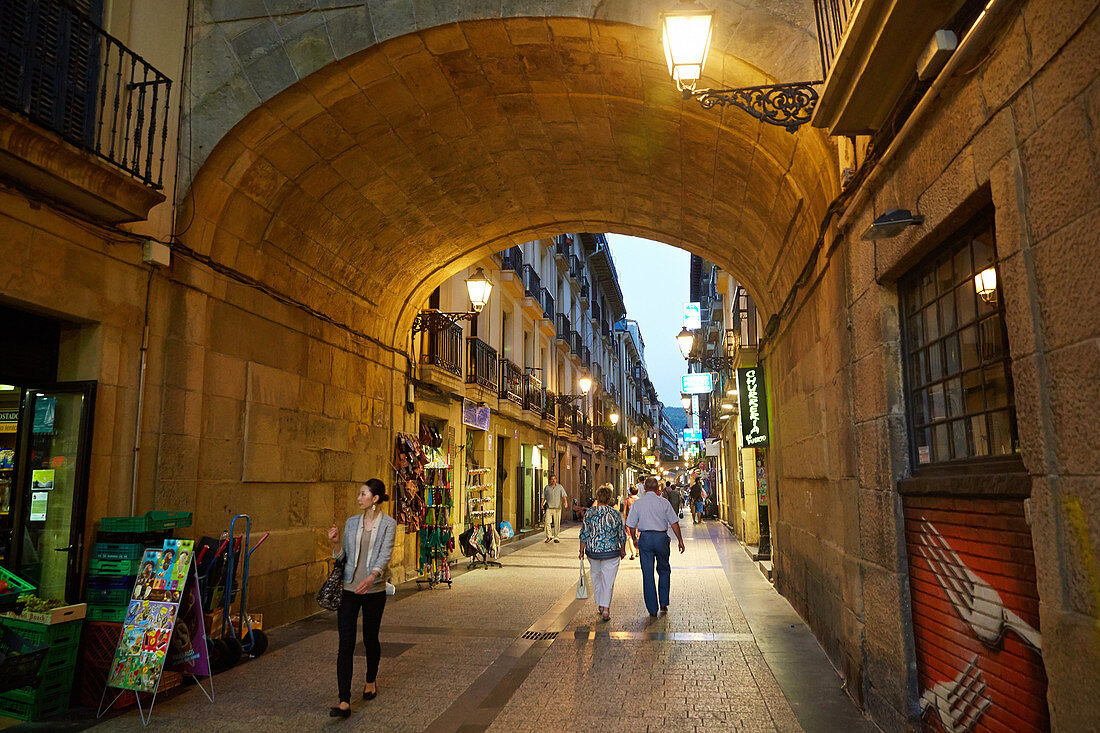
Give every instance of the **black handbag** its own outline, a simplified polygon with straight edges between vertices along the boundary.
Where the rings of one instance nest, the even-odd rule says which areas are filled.
[[[318,591],[316,599],[319,606],[324,609],[334,611],[339,609],[341,605],[344,582],[344,575],[346,559],[337,559],[334,563],[333,569]]]

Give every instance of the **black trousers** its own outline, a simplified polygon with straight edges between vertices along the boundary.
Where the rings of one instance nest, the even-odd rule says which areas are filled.
[[[386,601],[386,592],[359,594],[344,590],[340,607],[337,612],[337,622],[339,637],[337,668],[339,698],[340,702],[351,702],[351,682],[353,667],[353,656],[357,633],[356,626],[360,611],[362,612],[363,635],[367,661],[367,684],[375,681],[380,660],[381,650],[379,639],[379,629]]]

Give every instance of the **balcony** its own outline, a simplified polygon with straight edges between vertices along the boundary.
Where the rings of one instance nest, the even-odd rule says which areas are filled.
[[[541,380],[532,374],[525,374],[523,378],[523,408],[540,414],[544,411],[545,394],[542,388]]]
[[[556,397],[554,393],[548,390],[544,390],[544,399],[542,417],[544,419],[556,422]]]
[[[467,338],[467,353],[466,384],[473,384],[496,391],[498,387],[497,351],[479,338]]]
[[[921,53],[938,29],[952,29],[960,38],[982,6],[957,0],[940,3],[930,3],[913,0],[814,0],[814,5],[822,67],[826,80],[812,118],[813,126],[828,129],[830,136],[866,134],[882,129],[914,78],[914,67]]]
[[[544,287],[542,290],[542,298],[541,300],[545,317],[552,322],[555,320],[555,304],[554,299],[550,292]]]
[[[589,282],[586,276],[582,275],[578,278],[579,282],[579,296],[581,300],[586,301],[590,300],[590,291]]]
[[[554,254],[556,256],[568,259],[572,254],[573,239],[568,235],[560,235],[555,238],[555,245]]]
[[[462,347],[463,327],[438,311],[428,311],[421,314],[427,328],[421,332],[422,363],[437,367],[458,377],[462,378]]]
[[[574,330],[569,332],[568,339],[571,353],[579,357],[581,356],[583,347],[583,340],[580,333]]]
[[[570,334],[572,332],[570,320],[564,313],[559,313],[557,316],[557,338],[569,344]]]
[[[530,298],[539,299],[543,291],[539,275],[529,263],[522,266],[522,274],[525,291],[525,295]]]
[[[518,366],[509,360],[503,358],[499,360],[499,397],[510,401],[518,405],[523,405],[523,373]]]
[[[0,160],[0,173],[101,220],[117,223],[144,220],[153,206],[163,201],[162,189],[167,137],[171,80],[76,9],[61,0],[9,0],[0,5],[0,71],[7,83],[0,85],[0,106],[12,114],[0,114],[0,138],[4,154]]]
[[[584,367],[588,368],[592,366],[591,352],[588,346],[583,346],[580,353],[582,364]]]
[[[580,259],[577,255],[569,255],[569,269],[568,276],[579,282],[582,277],[582,263]]]
[[[522,250],[518,246],[514,246],[502,253],[502,269],[510,270],[518,274],[522,274],[524,269]]]
[[[602,312],[598,302],[593,302],[591,309],[591,318],[598,323],[602,321]]]

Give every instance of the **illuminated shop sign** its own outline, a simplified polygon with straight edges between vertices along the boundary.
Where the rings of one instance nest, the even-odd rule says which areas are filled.
[[[737,378],[742,436],[742,448],[768,447],[769,443],[769,432],[766,395],[762,372],[756,366],[737,369]]]
[[[701,429],[697,429],[683,428],[683,438],[684,442],[701,442],[703,438]]]
[[[690,330],[696,330],[701,328],[701,308],[699,302],[688,302],[684,304],[684,327]]]
[[[712,373],[708,372],[700,373],[686,374],[681,376],[681,392],[688,394],[703,394],[713,392],[713,380]]]

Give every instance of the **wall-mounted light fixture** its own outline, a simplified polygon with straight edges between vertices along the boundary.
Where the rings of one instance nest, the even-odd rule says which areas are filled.
[[[865,241],[892,238],[902,233],[907,227],[923,225],[924,219],[923,215],[913,214],[908,210],[902,209],[893,209],[885,212],[877,217],[871,224],[861,237]]]
[[[983,301],[987,303],[994,303],[997,299],[997,277],[995,267],[989,267],[979,272],[974,278],[975,288],[976,292]]]
[[[478,267],[474,275],[465,280],[471,306],[471,310],[467,312],[441,312],[433,310],[422,311],[415,317],[412,328],[413,334],[431,328],[433,320],[442,317],[455,321],[476,319],[477,315],[483,310],[489,299],[493,288],[492,282],[486,276],[482,268]]]

